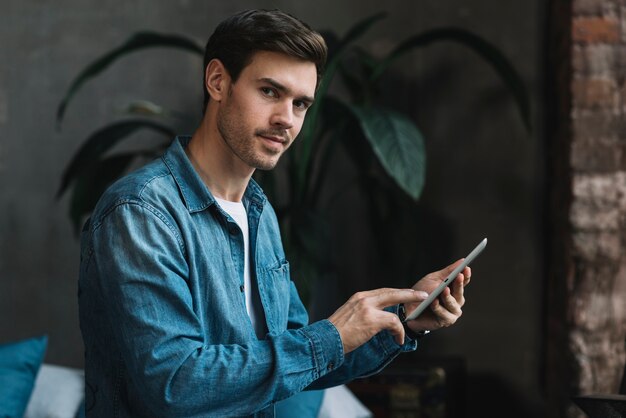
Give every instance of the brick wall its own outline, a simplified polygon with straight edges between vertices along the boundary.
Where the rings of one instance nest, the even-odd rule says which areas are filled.
[[[552,206],[551,220],[564,223],[553,238],[553,254],[561,255],[550,262],[565,264],[550,268],[548,304],[554,303],[556,308],[549,307],[548,345],[551,352],[548,357],[549,390],[552,394],[552,413],[558,412],[558,416],[579,417],[585,416],[566,399],[573,394],[617,393],[624,369],[626,329],[626,25],[626,0],[575,0],[568,22],[554,18],[552,24],[568,25],[571,31],[569,41],[562,45],[569,49],[569,92],[556,94],[569,99],[569,115],[562,115],[567,121],[557,122],[555,133],[566,139],[557,145],[568,161],[559,168],[569,172],[556,174],[559,181],[552,186],[568,189],[555,204],[565,205],[565,212]],[[565,219],[554,219],[565,214]],[[563,5],[569,2],[555,1]],[[557,271],[563,276],[555,277]]]

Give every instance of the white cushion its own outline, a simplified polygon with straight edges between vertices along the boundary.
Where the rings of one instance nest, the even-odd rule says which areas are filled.
[[[318,418],[372,418],[373,415],[358,399],[347,387],[343,385],[327,389],[326,388]]]
[[[32,394],[24,416],[24,418],[74,418],[83,399],[84,395],[84,374],[83,370],[47,364],[43,363],[37,376]]]

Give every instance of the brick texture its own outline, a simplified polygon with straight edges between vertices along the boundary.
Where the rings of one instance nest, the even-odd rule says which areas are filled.
[[[584,137],[574,141],[572,145],[571,158],[571,165],[574,170],[579,171],[584,171],[592,173],[607,173],[626,168],[626,157],[625,152],[626,144],[614,138],[597,138],[593,137]]]
[[[579,16],[589,15],[594,16],[615,15],[619,9],[621,0],[606,1],[608,0],[573,0],[573,9],[574,15]]]
[[[592,44],[588,45],[578,45],[574,47],[573,52],[572,62],[574,73],[578,76],[601,78],[612,78],[616,76],[621,69],[621,65],[620,57],[615,56],[615,46],[607,44]]]
[[[574,0],[571,27],[571,135],[570,152],[571,200],[569,204],[570,248],[568,254],[571,272],[565,279],[566,298],[567,358],[571,359],[567,373],[570,395],[596,393],[616,393],[624,371],[626,328],[626,0]],[[580,410],[569,405],[562,405],[563,417],[581,418],[585,416]]]
[[[617,18],[595,17],[579,17],[574,19],[572,29],[573,30],[572,35],[574,42],[583,43],[598,43],[602,42],[607,43],[616,43],[620,41],[620,22]]]
[[[580,78],[573,81],[572,86],[572,93],[574,108],[580,110],[584,110],[605,109],[611,111],[617,111],[620,106],[620,94],[617,86],[615,80],[609,79]]]
[[[574,116],[572,121],[573,129],[572,135],[575,142],[591,138],[605,138],[614,137],[622,141],[626,141],[626,119],[620,114],[615,114],[614,112],[599,111],[595,112],[586,112]]]

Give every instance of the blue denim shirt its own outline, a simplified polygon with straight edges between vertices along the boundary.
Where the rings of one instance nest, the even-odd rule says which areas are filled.
[[[274,416],[274,404],[303,390],[329,387],[377,372],[402,351],[415,349],[415,341],[398,346],[390,334],[382,331],[365,345],[345,356],[337,329],[326,319],[308,325],[308,316],[291,279],[281,242],[276,216],[261,189],[254,181],[250,182],[243,199],[249,217],[251,268],[258,284],[268,332],[263,340],[257,338],[246,310],[243,283],[243,237],[235,222],[219,207],[189,161],[184,150],[190,137],[178,137],[164,156],[117,182],[103,195],[82,234],[79,298],[80,324],[85,345],[86,407],[88,417],[187,417]]]

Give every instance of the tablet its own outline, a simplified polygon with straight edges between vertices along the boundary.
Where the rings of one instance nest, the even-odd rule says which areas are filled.
[[[453,270],[445,280],[422,302],[420,304],[414,311],[407,315],[405,321],[416,319],[441,293],[447,286],[451,284],[458,275],[467,266],[483,251],[487,244],[487,238],[484,238],[470,253],[459,266]]]

